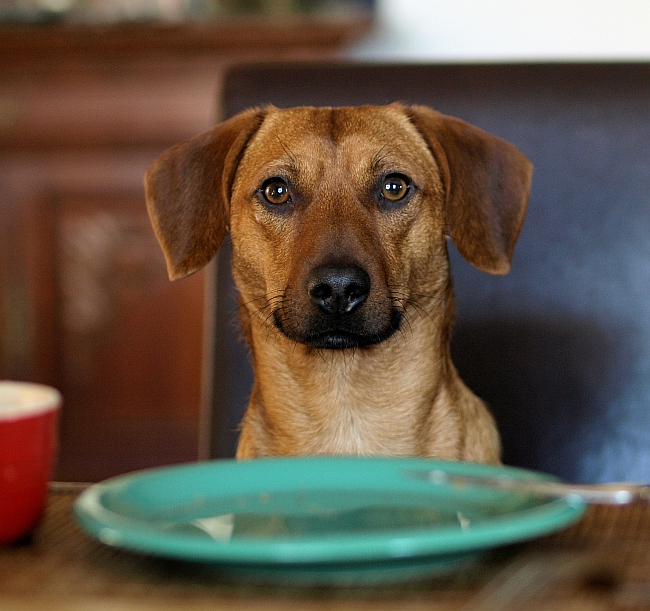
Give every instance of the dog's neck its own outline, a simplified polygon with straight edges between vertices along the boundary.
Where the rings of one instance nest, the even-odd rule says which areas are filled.
[[[256,379],[250,406],[244,424],[240,456],[246,455],[247,427],[255,429],[256,446],[255,455],[278,454],[309,454],[410,455],[419,454],[430,440],[422,438],[422,431],[431,430],[430,419],[437,403],[441,411],[447,408],[449,395],[458,391],[448,382],[457,380],[449,355],[448,344],[453,308],[450,289],[445,298],[429,304],[425,312],[413,313],[399,331],[386,341],[371,347],[342,350],[319,350],[295,343],[257,319],[249,320],[249,339],[253,352]],[[256,350],[256,340],[263,337],[264,350]],[[278,334],[269,342],[269,333]]]

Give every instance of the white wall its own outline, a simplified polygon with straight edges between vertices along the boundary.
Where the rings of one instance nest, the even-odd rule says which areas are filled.
[[[650,0],[377,0],[378,24],[376,31],[352,49],[351,55],[358,58],[386,60],[442,61],[611,60],[650,60]]]

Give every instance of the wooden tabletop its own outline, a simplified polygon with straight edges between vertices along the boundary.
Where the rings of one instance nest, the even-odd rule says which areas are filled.
[[[58,484],[52,487],[44,519],[30,539],[7,547],[0,547],[0,610],[106,611],[121,610],[222,610],[247,609],[263,611],[272,609],[301,610],[448,610],[551,609],[574,610],[650,609],[650,507],[641,505],[625,507],[593,507],[578,524],[557,534],[524,544],[498,549],[446,576],[405,584],[354,588],[266,586],[251,582],[234,582],[209,565],[147,557],[112,549],[86,536],[75,524],[71,512],[72,504],[82,488],[78,486]]]

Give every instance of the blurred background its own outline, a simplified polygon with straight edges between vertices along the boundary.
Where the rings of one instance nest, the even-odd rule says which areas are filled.
[[[627,0],[509,0],[444,2],[431,0],[0,0],[0,378],[32,380],[54,385],[64,393],[58,480],[92,481],[134,469],[207,456],[205,420],[209,356],[205,351],[206,315],[215,297],[205,279],[215,270],[209,269],[179,283],[170,283],[144,208],[141,178],[147,166],[169,146],[210,127],[223,113],[220,103],[224,75],[232,64],[254,61],[313,61],[342,60],[459,63],[613,61],[647,62],[650,57],[650,2]],[[400,81],[386,84],[400,100]]]
[[[451,3],[440,0],[378,0],[376,4],[377,16],[375,31],[353,48],[352,53],[355,57],[372,59],[449,62],[467,62],[642,60],[650,58],[650,4],[642,0],[500,0],[457,0]]]

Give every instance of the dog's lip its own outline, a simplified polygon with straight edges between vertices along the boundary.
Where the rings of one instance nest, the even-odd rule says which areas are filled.
[[[314,348],[329,349],[344,349],[362,347],[368,345],[363,337],[355,334],[340,331],[338,332],[329,332],[317,334],[306,338],[301,342]]]
[[[353,348],[363,348],[378,344],[390,338],[400,327],[402,315],[398,309],[392,310],[389,324],[381,331],[369,333],[358,333],[348,330],[334,327],[330,329],[299,335],[289,332],[285,329],[279,316],[275,316],[275,323],[279,330],[290,339],[297,342],[314,348],[339,350]]]

